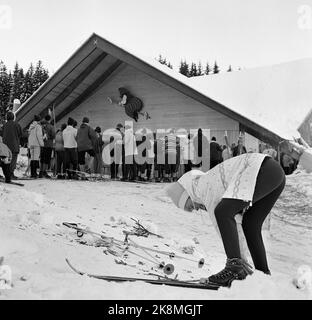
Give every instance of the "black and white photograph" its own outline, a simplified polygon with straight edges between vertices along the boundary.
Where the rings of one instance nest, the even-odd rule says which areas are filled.
[[[113,315],[126,318],[156,315],[200,317],[202,310],[200,301],[229,300],[312,300],[312,0],[290,0],[54,0],[0,0],[0,300],[103,300],[112,302],[103,312],[103,317]],[[153,308],[134,307],[133,301],[154,301]]]

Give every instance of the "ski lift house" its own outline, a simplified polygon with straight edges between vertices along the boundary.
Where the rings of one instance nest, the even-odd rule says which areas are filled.
[[[279,130],[261,124],[246,110],[235,109],[232,104],[212,97],[214,85],[200,85],[154,60],[144,58],[93,33],[88,40],[30,97],[16,112],[16,117],[23,128],[29,126],[35,114],[46,115],[49,109],[53,108],[57,127],[66,122],[69,116],[77,120],[79,124],[84,116],[88,116],[93,127],[100,126],[103,131],[110,128],[115,128],[116,124],[131,119],[127,117],[123,109],[112,105],[108,101],[107,97],[118,98],[118,87],[125,87],[142,100],[146,111],[151,115],[151,119],[147,120],[140,119],[134,126],[134,130],[145,127],[152,130],[175,128],[194,129],[210,129],[210,136],[216,136],[218,143],[224,144],[224,134],[226,130],[231,144],[237,141],[240,132],[245,132],[256,138],[275,146],[286,137],[281,135]],[[216,76],[207,76],[197,80],[212,83]],[[231,90],[231,86],[235,85],[235,79],[221,89],[225,92]],[[241,96],[247,93],[241,90]],[[248,107],[253,108],[252,102]]]

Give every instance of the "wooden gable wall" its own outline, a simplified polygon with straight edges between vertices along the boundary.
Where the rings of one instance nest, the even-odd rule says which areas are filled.
[[[117,123],[122,123],[131,119],[127,116],[122,108],[108,103],[107,97],[111,97],[115,100],[119,99],[118,87],[126,87],[133,94],[141,99],[144,104],[144,109],[151,115],[152,119],[146,121],[141,118],[134,125],[135,130],[145,127],[152,130],[173,128],[195,129],[201,128],[211,130],[211,136],[216,136],[218,142],[224,145],[224,131],[227,130],[230,142],[236,142],[239,134],[239,123],[232,119],[202,104],[171,87],[162,83],[148,75],[126,64],[122,64],[100,87],[94,94],[75,109],[58,122],[58,127],[67,120],[68,116],[70,116],[77,120],[79,126],[84,116],[89,117],[91,127],[101,126],[102,131],[111,128],[115,128]]]

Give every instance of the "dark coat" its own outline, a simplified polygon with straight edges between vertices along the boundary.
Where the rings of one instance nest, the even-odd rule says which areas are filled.
[[[222,160],[222,151],[223,151],[220,145],[215,141],[211,141],[210,144],[210,157],[211,161],[217,161],[221,162]]]
[[[128,116],[133,119],[137,122],[138,118],[138,112],[140,112],[143,108],[143,104],[142,100],[137,97],[133,96],[127,89],[123,88],[119,88],[120,96],[120,98],[123,98],[124,94],[126,97],[126,103],[124,104],[125,108],[125,111]]]
[[[19,153],[20,145],[20,140],[22,136],[22,132],[21,127],[17,122],[13,120],[9,120],[4,124],[3,129],[3,143],[4,143],[8,146],[12,153]]]
[[[77,145],[78,151],[84,151],[93,150],[94,145],[97,137],[96,134],[96,133],[88,124],[84,123],[83,123],[78,130],[77,135]]]
[[[102,136],[101,135],[99,136],[95,139],[93,148],[95,153],[98,154],[102,153],[102,151],[104,143],[102,139]]]
[[[44,121],[43,123],[42,121],[42,126],[43,132],[45,136],[44,141],[44,147],[49,148],[53,148],[53,142],[55,138],[56,133],[53,125],[49,123]]]
[[[233,152],[233,157],[243,154],[247,153],[247,151],[245,147],[246,146],[242,146],[242,149],[240,153],[239,148],[239,146],[238,145],[234,147]]]

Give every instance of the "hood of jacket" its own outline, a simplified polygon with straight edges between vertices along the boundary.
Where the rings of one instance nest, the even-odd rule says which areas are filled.
[[[29,130],[29,132],[35,129],[39,124],[37,121],[33,121],[30,125]]]

